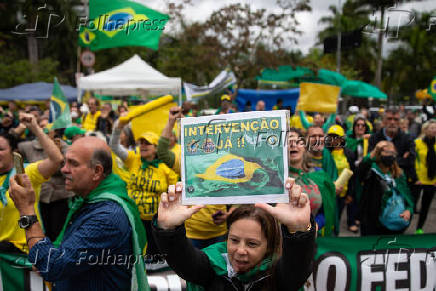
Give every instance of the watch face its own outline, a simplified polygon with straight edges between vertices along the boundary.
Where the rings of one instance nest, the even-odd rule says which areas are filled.
[[[24,216],[20,218],[18,222],[20,227],[23,228],[27,228],[29,226],[30,222],[30,218],[28,216]]]

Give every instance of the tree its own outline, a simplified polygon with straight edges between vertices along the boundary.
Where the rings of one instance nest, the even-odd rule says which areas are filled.
[[[0,6],[1,27],[0,38],[0,68],[5,74],[0,86],[9,87],[25,82],[47,81],[52,82],[54,76],[58,76],[61,82],[73,84],[76,59],[77,32],[75,30],[76,14],[73,7],[81,1],[76,0],[66,1],[61,0],[33,1],[28,0],[24,1],[8,1]],[[34,27],[37,23],[37,31],[25,31],[30,27]]]
[[[339,29],[343,32],[349,32],[357,30],[362,30],[369,22],[368,16],[370,13],[369,7],[364,7],[356,0],[347,0],[342,7],[342,13],[339,15],[337,11],[337,7],[333,5],[329,7],[331,14],[330,16],[325,16],[320,19],[320,24],[327,25],[326,28],[318,33],[318,44],[322,43],[325,38],[336,35]],[[366,82],[370,82],[374,79],[375,57],[376,53],[375,48],[375,42],[363,33],[360,47],[346,50],[341,50],[341,71],[344,75],[350,74],[350,68],[358,73],[355,79],[360,79]],[[346,73],[342,72],[344,69],[349,71]]]
[[[229,67],[233,69],[238,79],[239,86],[246,86],[254,81],[254,77],[259,73],[260,68],[256,63],[256,51],[260,43],[271,51],[280,51],[284,46],[291,47],[297,43],[296,35],[300,33],[297,29],[298,22],[295,17],[295,13],[299,11],[310,11],[311,9],[307,0],[291,1],[278,0],[277,3],[281,9],[281,13],[275,14],[270,14],[264,9],[259,9],[253,10],[249,5],[233,4],[224,7],[213,13],[205,24],[205,31],[206,35],[214,38],[219,42],[219,55],[221,59],[223,67]]]
[[[433,30],[428,30],[431,15],[434,15],[434,12],[419,13],[414,10],[415,20],[413,24],[403,28],[400,30],[398,39],[399,47],[392,51],[385,62],[384,79],[383,88],[398,100],[404,95],[411,96],[415,96],[416,90],[428,87],[430,81],[435,74],[436,44],[436,32]]]

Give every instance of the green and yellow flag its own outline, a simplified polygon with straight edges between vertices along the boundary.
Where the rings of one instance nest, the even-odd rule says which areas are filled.
[[[50,101],[50,113],[49,122],[52,123],[50,129],[66,128],[71,126],[71,119],[70,110],[67,99],[63,93],[61,88],[56,78],[54,79],[53,90],[52,95]]]
[[[197,157],[195,163],[191,164],[187,170],[189,172],[200,173],[192,175],[198,178],[189,185],[195,189],[203,189],[213,193],[215,191],[221,192],[227,190],[239,189],[243,194],[247,194],[256,189],[261,189],[271,181],[269,174],[262,164],[260,162],[250,162],[245,157],[239,156],[226,152],[220,152],[201,156],[203,157]],[[241,187],[245,188],[248,191],[244,191]]]
[[[165,25],[169,19],[168,15],[160,13],[136,2],[121,0],[113,0],[109,1],[103,0],[90,0],[89,5],[89,17],[91,21],[84,27],[80,28],[78,41],[80,46],[89,48],[93,51],[106,48],[129,46],[144,46],[156,50],[158,49],[160,36],[165,27]]]
[[[432,81],[428,89],[428,94],[430,94],[434,101],[435,99],[436,101],[436,76],[435,76]]]

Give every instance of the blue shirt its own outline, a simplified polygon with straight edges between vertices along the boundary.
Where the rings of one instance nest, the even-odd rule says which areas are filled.
[[[54,283],[54,290],[72,290],[76,291],[97,290],[130,290],[132,265],[138,260],[133,254],[131,239],[132,231],[127,217],[122,207],[114,201],[106,201],[98,203],[85,204],[74,214],[65,232],[64,238],[59,248],[55,248],[52,242],[47,237],[35,244],[30,251],[28,258],[37,268],[44,280]]]

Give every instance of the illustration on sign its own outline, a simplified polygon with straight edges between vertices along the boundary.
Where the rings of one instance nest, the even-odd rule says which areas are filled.
[[[265,202],[273,203],[282,202],[288,202],[288,196],[284,188],[284,180],[288,173],[287,153],[285,140],[288,116],[286,110],[285,111],[258,112],[240,113],[192,118],[183,118],[181,122],[182,135],[181,142],[183,147],[182,156],[182,181],[185,186],[183,190],[183,204],[227,204]]]

